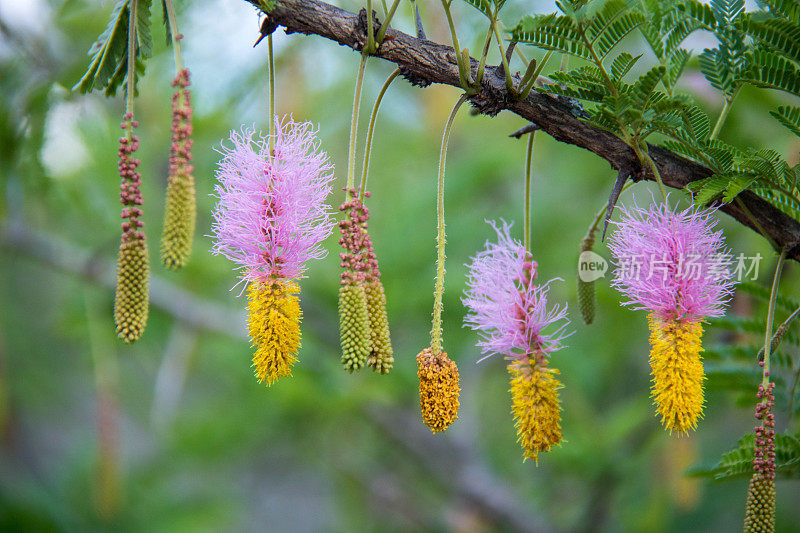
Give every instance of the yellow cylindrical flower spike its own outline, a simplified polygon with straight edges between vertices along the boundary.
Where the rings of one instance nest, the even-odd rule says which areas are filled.
[[[556,377],[558,370],[549,368],[540,363],[516,360],[507,365],[511,376],[512,413],[514,417],[519,442],[523,449],[525,458],[532,459],[538,463],[538,452],[548,452],[551,447],[560,443],[562,436],[560,424],[561,412],[558,390],[563,386]]]
[[[149,311],[149,267],[147,246],[144,238],[138,238],[125,234],[119,249],[117,271],[117,280],[114,312],[117,335],[126,342],[131,343],[139,339],[145,328]]]
[[[383,285],[378,279],[365,283],[365,290],[371,337],[371,349],[368,359],[368,364],[373,370],[381,374],[387,374],[392,369],[394,360],[386,308],[386,299]]]
[[[340,286],[338,303],[340,330],[340,340],[342,352],[341,360],[344,368],[350,372],[358,370],[366,363],[370,353],[371,345],[371,335],[366,296],[364,288],[360,283],[348,283]]]
[[[650,339],[651,347],[650,360],[652,371],[652,397],[665,427],[671,431],[687,432],[695,429],[698,421],[702,416],[704,397],[703,387],[704,373],[700,355],[701,351],[702,324],[698,321],[664,321],[651,314],[648,318],[650,329]]]
[[[248,289],[248,300],[249,318],[248,322],[249,334],[256,351],[253,357],[254,372],[259,381],[269,386],[280,377],[291,375],[291,368],[297,360],[296,354],[300,346],[300,322],[302,315],[298,299],[299,285],[294,281],[269,279],[264,281],[251,283]]]
[[[772,533],[775,529],[775,487],[774,480],[767,477],[760,473],[754,473],[749,484],[746,505],[746,512],[744,522],[744,533]]]
[[[448,357],[446,352],[434,354],[431,348],[427,348],[418,354],[417,358],[420,400],[420,405],[423,422],[435,433],[445,430],[457,419],[460,402],[459,372],[455,362]]]
[[[168,268],[175,270],[185,265],[191,253],[193,240],[196,215],[195,184],[193,176],[189,173],[184,172],[170,177],[167,188],[164,225],[161,242],[161,257],[163,265]]]

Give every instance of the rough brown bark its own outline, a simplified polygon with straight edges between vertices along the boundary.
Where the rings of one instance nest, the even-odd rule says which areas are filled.
[[[565,100],[534,92],[526,99],[516,100],[507,93],[502,67],[487,67],[482,83],[482,91],[469,99],[480,112],[493,116],[504,109],[534,123],[556,140],[586,149],[605,159],[615,169],[640,167],[635,154],[623,141],[611,133],[588,124],[579,118],[579,108]],[[366,13],[355,14],[317,0],[278,0],[268,15],[271,24],[284,27],[287,33],[316,34],[357,51],[361,50],[366,40]],[[456,58],[452,47],[421,39],[390,28],[384,41],[374,55],[396,64],[411,83],[421,86],[439,83],[460,87]],[[800,261],[800,223],[751,192],[745,192],[738,196],[744,208],[736,202],[724,205],[720,209],[744,225],[758,231],[757,224],[777,246],[788,249],[787,257]],[[688,183],[710,176],[711,172],[708,168],[681,157],[664,148],[650,145],[650,153],[658,168],[665,185],[682,190]],[[639,171],[637,179],[655,179],[650,171]],[[260,0],[246,0],[260,9]],[[472,59],[473,78],[477,69],[477,61]],[[376,19],[374,23],[377,32],[378,24]]]

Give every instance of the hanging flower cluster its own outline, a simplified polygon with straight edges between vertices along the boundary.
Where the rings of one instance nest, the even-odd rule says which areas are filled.
[[[534,283],[537,277],[537,265],[523,245],[509,236],[510,226],[504,222],[501,227],[490,221],[497,234],[498,242],[487,242],[485,249],[476,255],[469,266],[467,285],[462,301],[469,311],[464,320],[467,326],[479,332],[481,339],[477,344],[486,358],[495,354],[501,354],[509,361],[508,367],[511,377],[512,410],[519,440],[526,458],[537,460],[539,452],[545,452],[561,441],[559,389],[563,387],[556,377],[558,370],[548,366],[550,354],[562,347],[561,341],[567,336],[565,330],[569,324],[566,307],[554,306],[548,307],[547,298],[551,281],[543,284]]]
[[[175,88],[171,101],[172,109],[171,140],[169,162],[169,172],[166,196],[165,214],[161,246],[162,263],[169,269],[179,269],[186,263],[191,253],[196,216],[195,193],[195,181],[193,176],[192,153],[192,109],[189,70],[184,68],[178,74],[172,83]]]
[[[754,471],[749,484],[745,509],[744,532],[770,532],[775,530],[775,423],[772,408],[774,404],[774,383],[769,382],[766,386],[760,383],[757,394],[758,402],[756,408],[755,417],[762,423],[754,428],[755,434],[755,446],[753,464]]]
[[[120,189],[120,200],[122,204],[121,218],[125,219],[121,224],[122,233],[118,257],[116,290],[114,312],[117,335],[126,342],[130,343],[139,339],[144,331],[149,311],[149,268],[147,244],[142,229],[144,223],[140,218],[143,213],[141,207],[143,200],[141,189],[141,175],[137,168],[141,161],[134,157],[139,145],[139,137],[133,134],[133,129],[138,127],[138,121],[133,120],[133,114],[129,112],[123,116],[123,121],[120,126],[125,134],[119,140],[118,156],[119,160],[118,167],[121,180]]]
[[[307,260],[324,257],[326,253],[321,243],[331,232],[334,224],[325,200],[330,192],[333,173],[327,155],[321,151],[311,124],[280,120],[275,117],[276,134],[272,138],[259,136],[251,129],[230,132],[231,147],[224,147],[216,175],[219,182],[215,189],[219,199],[214,212],[214,253],[223,255],[238,265],[242,281],[249,284],[249,333],[256,351],[253,358],[253,367],[258,380],[270,385],[279,377],[290,375],[300,344],[300,325],[301,313],[298,300],[298,281],[303,275]]]
[[[340,337],[342,352],[342,363],[345,369],[353,373],[367,363],[375,372],[386,374],[391,370],[394,361],[387,316],[385,292],[381,281],[378,261],[368,232],[369,210],[359,196],[359,189],[351,188],[347,190],[348,198],[339,208],[345,215],[339,223],[340,235],[339,243],[345,250],[340,254],[342,271],[340,278],[339,303]],[[368,198],[371,194],[366,190],[363,198]]]
[[[652,396],[664,426],[670,431],[687,432],[694,429],[702,415],[704,399],[703,386],[704,374],[701,358],[702,321],[706,318],[722,316],[734,286],[730,255],[725,247],[722,231],[714,231],[715,222],[713,210],[690,207],[683,210],[675,210],[666,202],[647,207],[620,208],[620,221],[612,222],[617,228],[610,238],[609,247],[617,267],[612,285],[629,298],[623,303],[635,309],[647,310],[650,330],[652,381]]]

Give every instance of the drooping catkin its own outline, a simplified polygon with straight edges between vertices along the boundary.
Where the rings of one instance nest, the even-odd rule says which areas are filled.
[[[446,352],[435,354],[431,348],[426,348],[417,355],[417,360],[419,384],[420,406],[423,422],[435,433],[446,430],[458,417],[458,412],[460,404],[460,395],[459,372],[455,362],[448,357]]]
[[[560,443],[562,438],[560,422],[561,412],[558,390],[564,386],[556,377],[558,370],[547,367],[545,362],[532,362],[526,358],[512,361],[508,366],[511,377],[509,392],[512,396],[512,410],[519,443],[523,449],[524,457],[538,462],[538,453],[549,451],[551,447]]]
[[[577,282],[577,289],[579,308],[584,322],[588,325],[593,323],[596,311],[596,304],[595,281],[583,281],[579,274]],[[581,253],[593,250],[595,239],[595,232],[593,229],[582,241],[580,249]]]
[[[340,286],[338,304],[340,327],[340,340],[342,352],[341,360],[344,368],[351,372],[359,370],[367,361],[370,353],[371,345],[371,336],[367,306],[367,300],[363,285],[359,284],[345,284]]]
[[[394,360],[390,336],[388,319],[386,309],[386,300],[384,288],[379,278],[366,283],[365,287],[368,315],[371,337],[371,347],[367,362],[373,370],[381,374],[387,374],[392,369]]]
[[[192,133],[192,109],[189,76],[189,69],[182,69],[171,84],[176,89],[172,97],[172,116],[169,173],[166,195],[165,215],[161,243],[161,258],[164,266],[171,269],[178,269],[185,265],[191,253],[196,216],[195,185],[191,150],[193,142],[190,137]]]
[[[276,278],[251,283],[248,289],[248,302],[249,316],[248,323],[249,335],[256,350],[252,365],[258,381],[269,386],[278,378],[291,375],[292,366],[298,361],[296,355],[300,346],[300,323],[302,315],[298,299],[299,285],[293,280],[285,280]]]
[[[775,530],[775,427],[774,415],[772,409],[774,402],[774,383],[768,383],[766,387],[761,383],[758,388],[755,418],[761,422],[755,429],[755,443],[753,465],[754,472],[749,484],[745,510],[744,533],[766,532],[771,533]]]
[[[125,113],[121,128],[128,131],[120,140],[118,169],[121,178],[120,193],[120,200],[123,206],[121,216],[124,220],[121,225],[122,233],[117,266],[117,277],[114,312],[117,335],[128,344],[139,339],[145,328],[149,311],[149,264],[147,247],[143,230],[144,222],[139,219],[143,213],[140,207],[143,202],[141,190],[141,176],[137,169],[140,161],[132,156],[138,148],[139,138],[133,134],[133,129],[138,126],[131,113]]]

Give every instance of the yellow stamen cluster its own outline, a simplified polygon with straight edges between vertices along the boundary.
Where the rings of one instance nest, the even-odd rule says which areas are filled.
[[[131,343],[139,339],[145,328],[149,311],[149,267],[147,246],[144,238],[124,238],[120,246],[118,257],[116,291],[114,312],[117,335],[126,342]]]
[[[299,287],[295,281],[271,279],[263,281],[251,283],[248,289],[248,300],[249,318],[248,322],[249,334],[256,351],[253,357],[254,372],[259,381],[269,386],[280,377],[291,375],[291,368],[297,360],[296,354],[300,346],[300,322],[302,315],[298,299]]]
[[[558,370],[549,368],[542,363],[515,360],[507,366],[511,376],[511,385],[509,390],[512,397],[512,409],[519,442],[523,449],[525,458],[532,459],[538,463],[538,452],[548,452],[552,446],[559,444],[562,439],[562,434],[560,425],[561,411],[558,390],[563,386],[556,377]]]
[[[195,194],[195,182],[191,173],[182,172],[169,177],[166,195],[165,217],[161,242],[161,257],[163,265],[168,268],[176,270],[184,266],[190,256],[192,247],[196,215]]]
[[[368,357],[368,364],[375,371],[381,374],[386,374],[392,369],[394,360],[386,308],[386,299],[383,285],[378,279],[365,283],[365,291],[371,338],[371,350]]]
[[[671,431],[687,432],[695,429],[698,421],[702,415],[704,400],[703,385],[704,373],[700,355],[701,351],[702,324],[698,321],[694,322],[664,321],[651,314],[648,318],[650,329],[650,341],[651,345],[650,360],[652,371],[652,389],[651,394],[665,428]]]
[[[371,335],[366,296],[364,288],[360,283],[347,283],[340,286],[338,304],[340,328],[340,340],[342,352],[341,360],[345,369],[351,372],[358,370],[367,362],[371,348]]]
[[[455,363],[448,357],[446,352],[434,353],[431,348],[427,348],[418,354],[417,358],[420,400],[420,405],[423,421],[434,433],[447,429],[458,417],[460,388],[459,381],[459,372]]]
[[[767,477],[760,473],[755,473],[751,479],[748,489],[746,504],[746,512],[744,522],[744,533],[772,533],[775,529],[775,487],[774,480]]]

